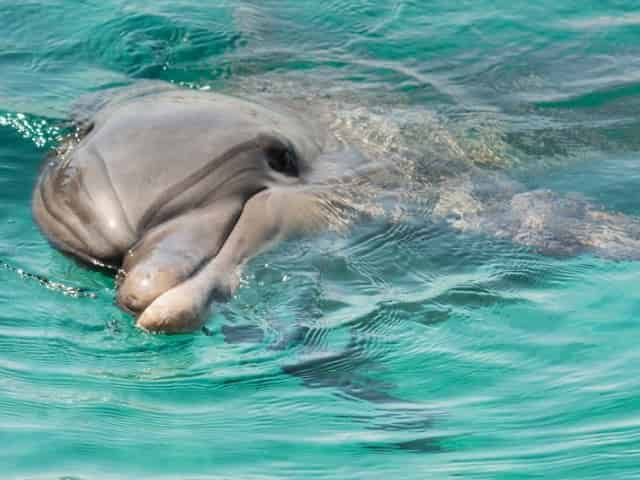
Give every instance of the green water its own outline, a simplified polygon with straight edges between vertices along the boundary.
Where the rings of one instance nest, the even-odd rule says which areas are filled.
[[[374,222],[339,240],[311,240],[277,249],[252,261],[239,292],[229,304],[215,306],[209,325],[212,335],[150,336],[132,328],[132,318],[115,307],[112,277],[80,267],[51,248],[30,220],[30,192],[45,152],[55,144],[72,102],[83,94],[144,79],[161,79],[193,88],[246,91],[333,98],[343,130],[401,154],[408,141],[414,154],[448,132],[461,156],[515,173],[534,186],[581,192],[608,210],[640,216],[640,9],[636,0],[444,1],[325,0],[127,1],[121,0],[0,0],[0,405],[0,478],[177,478],[260,479],[291,478],[379,479],[471,478],[640,479],[640,292],[640,263],[583,256],[562,259],[546,257],[505,241],[441,230],[428,221]],[[412,135],[397,135],[396,124],[414,126]]]

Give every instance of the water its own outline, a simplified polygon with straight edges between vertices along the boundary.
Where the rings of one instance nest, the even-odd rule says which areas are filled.
[[[73,100],[84,94],[145,79],[161,79],[194,88],[327,100],[338,131],[400,161],[441,153],[521,177],[532,186],[585,194],[608,210],[639,216],[640,11],[636,1],[565,0],[561,2],[361,0],[98,1],[40,0],[9,2],[0,0],[0,281],[0,464],[3,478],[421,478],[640,478],[640,413],[639,292],[640,263],[593,257],[551,258],[496,238],[448,231],[427,221],[374,222],[336,240],[323,238],[287,245],[254,260],[245,273],[242,289],[230,304],[215,306],[209,325],[212,335],[149,336],[132,328],[132,319],[114,305],[114,281],[109,275],[81,268],[49,247],[30,219],[30,191],[45,151],[56,143]]]

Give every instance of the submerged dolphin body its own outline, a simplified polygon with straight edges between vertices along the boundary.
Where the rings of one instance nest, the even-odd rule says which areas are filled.
[[[196,330],[203,324],[209,302],[227,297],[236,289],[239,268],[249,259],[277,241],[299,234],[322,230],[345,221],[348,209],[325,171],[337,160],[327,147],[330,136],[323,127],[286,108],[217,94],[165,87],[110,100],[80,122],[78,140],[69,140],[46,160],[33,193],[33,214],[42,231],[57,248],[90,263],[121,267],[117,294],[119,306],[138,315],[137,325],[147,330],[174,333]],[[432,199],[430,217],[457,230],[503,237],[550,254],[575,254],[585,251],[616,258],[637,258],[640,251],[640,222],[627,216],[602,212],[585,199],[539,190],[527,193],[520,185],[497,173],[468,169],[429,184],[429,189],[408,197],[427,195]],[[344,183],[356,195],[371,188],[371,179],[385,179],[384,174]],[[345,166],[337,170],[348,177],[354,173]],[[347,154],[337,162],[350,161]]]

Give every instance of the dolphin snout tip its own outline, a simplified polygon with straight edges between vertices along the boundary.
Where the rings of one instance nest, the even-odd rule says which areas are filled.
[[[198,330],[205,324],[207,305],[201,302],[193,301],[193,299],[181,294],[180,289],[172,289],[159,297],[148,306],[137,319],[135,326],[147,332],[171,334],[188,333]]]

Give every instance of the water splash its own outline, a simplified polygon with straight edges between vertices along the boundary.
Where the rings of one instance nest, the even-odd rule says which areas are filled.
[[[53,145],[60,141],[62,137],[61,128],[44,119],[30,116],[22,113],[5,113],[0,115],[0,127],[8,127],[13,129],[25,139],[33,142],[38,148],[42,148]]]

